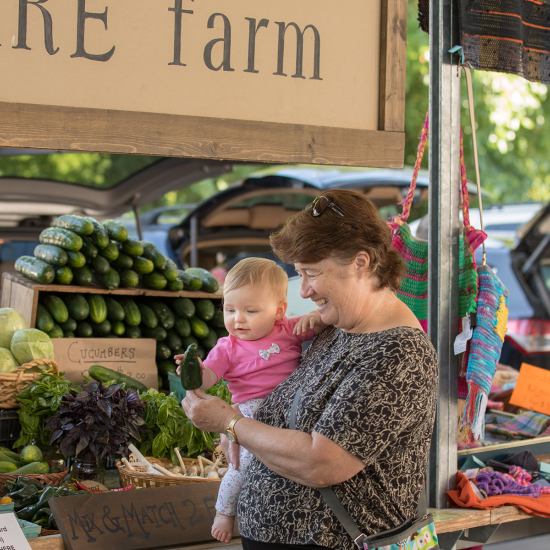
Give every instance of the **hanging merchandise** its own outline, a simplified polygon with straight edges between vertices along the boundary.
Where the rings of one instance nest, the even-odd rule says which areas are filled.
[[[481,440],[484,435],[484,417],[492,381],[496,371],[504,340],[508,315],[508,292],[500,280],[486,263],[485,245],[483,242],[483,264],[478,268],[479,282],[479,291],[476,318],[477,322],[470,345],[466,373],[466,381],[468,385],[468,392],[460,429],[461,440],[465,443],[470,443]],[[470,70],[465,68],[466,74],[472,131],[474,156],[478,193],[481,227],[483,232],[483,220],[481,190],[475,131],[475,119],[473,109],[473,98]]]
[[[393,232],[392,246],[398,251],[406,266],[401,286],[397,291],[397,295],[413,312],[420,322],[423,329],[427,332],[428,305],[428,242],[413,236],[407,223],[416,189],[416,183],[424,152],[429,130],[429,116],[427,115],[422,132],[410,188],[403,204],[403,212],[389,221]],[[464,222],[464,231],[459,240],[459,316],[463,317],[476,311],[477,283],[477,275],[474,257],[475,251],[486,238],[485,233],[476,229],[470,224],[469,215],[469,203],[463,149],[461,140],[460,168],[461,178],[462,207]]]

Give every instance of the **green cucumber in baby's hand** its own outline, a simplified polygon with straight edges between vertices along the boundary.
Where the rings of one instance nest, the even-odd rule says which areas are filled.
[[[183,388],[187,390],[194,390],[200,388],[202,384],[202,379],[201,368],[197,356],[198,348],[197,344],[193,343],[188,346],[188,347],[181,365],[180,375]]]

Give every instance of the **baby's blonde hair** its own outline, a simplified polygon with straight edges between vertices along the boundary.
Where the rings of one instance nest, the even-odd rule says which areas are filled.
[[[224,282],[223,291],[224,295],[228,292],[242,287],[248,285],[269,285],[274,293],[278,303],[286,303],[287,299],[287,295],[288,277],[284,269],[271,260],[260,258],[252,257],[239,261],[227,274]]]

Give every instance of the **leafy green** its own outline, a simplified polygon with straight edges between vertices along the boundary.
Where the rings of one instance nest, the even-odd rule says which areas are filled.
[[[214,450],[215,446],[214,440],[219,439],[219,434],[204,432],[196,428],[186,416],[175,394],[166,395],[150,388],[147,393],[140,395],[145,404],[145,424],[149,431],[149,437],[144,439],[140,442],[135,442],[136,446],[144,456],[153,456],[157,458],[168,458],[174,460],[172,456],[173,449],[178,447],[184,456],[196,457],[207,449]],[[231,395],[224,380],[220,382],[205,392],[231,404]]]
[[[59,375],[51,374],[41,374],[38,379],[18,394],[16,398],[21,407],[18,411],[21,425],[21,431],[20,436],[13,446],[15,449],[35,442],[40,445],[49,446],[51,432],[45,429],[46,421],[53,416],[60,406],[63,395],[68,394],[71,389],[75,389],[74,384],[64,378],[63,373]]]

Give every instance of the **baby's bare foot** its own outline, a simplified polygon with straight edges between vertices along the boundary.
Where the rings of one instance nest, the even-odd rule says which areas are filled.
[[[229,516],[216,511],[216,515],[213,524],[211,533],[214,538],[222,542],[228,543],[231,541],[234,527],[235,516]]]

